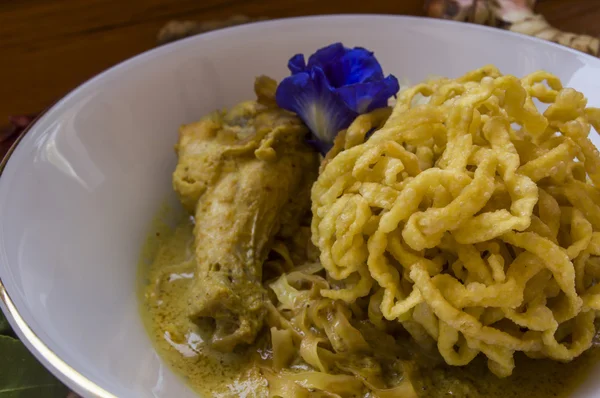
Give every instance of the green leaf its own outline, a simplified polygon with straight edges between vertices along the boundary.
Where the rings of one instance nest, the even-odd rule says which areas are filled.
[[[10,326],[7,320],[3,314],[1,310],[0,313],[0,335],[11,334],[12,334],[12,331]]]
[[[65,398],[68,393],[68,389],[48,371],[44,368],[19,340],[13,338],[8,336],[0,336],[0,398],[37,398],[41,397],[48,398]]]

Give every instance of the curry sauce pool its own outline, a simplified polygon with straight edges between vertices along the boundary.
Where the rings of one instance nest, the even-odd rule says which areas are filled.
[[[144,268],[141,273],[146,285],[140,292],[142,303],[142,317],[154,345],[162,357],[175,372],[183,377],[190,386],[200,394],[217,397],[260,397],[265,395],[265,382],[245,352],[226,354],[213,350],[203,343],[204,332],[186,316],[187,299],[184,293],[191,283],[194,270],[192,260],[193,226],[191,221],[185,220],[173,230],[160,226],[157,232],[153,232],[148,239],[150,244],[145,247],[145,251],[155,253],[155,257],[150,267],[140,264]]]
[[[267,384],[253,358],[260,357],[262,348],[260,339],[253,347],[238,350],[230,354],[223,354],[209,348],[203,341],[204,332],[185,315],[187,303],[184,293],[193,277],[194,268],[192,262],[193,224],[187,219],[174,228],[155,227],[148,239],[147,252],[153,254],[154,260],[150,266],[140,265],[145,287],[140,290],[141,310],[146,327],[155,347],[167,364],[201,395],[216,397],[267,397]],[[501,380],[490,373],[483,358],[479,357],[466,367],[451,367],[434,358],[418,360],[412,379],[417,394],[421,397],[533,397],[567,397],[586,378],[591,368],[600,360],[600,350],[596,340],[594,346],[572,362],[565,364],[548,360],[534,360],[521,355],[516,355],[516,369],[512,376]]]

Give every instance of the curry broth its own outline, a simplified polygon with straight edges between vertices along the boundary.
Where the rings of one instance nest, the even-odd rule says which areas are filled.
[[[193,236],[193,223],[189,220],[182,220],[174,230],[164,225],[155,225],[155,231],[148,239],[149,243],[145,246],[143,257],[154,254],[154,260],[149,264],[141,262],[143,286],[140,290],[140,299],[142,303],[142,318],[154,345],[165,362],[197,392],[208,397],[261,397],[266,395],[266,384],[247,353],[243,352],[224,354],[211,349],[206,345],[202,344],[204,331],[188,319],[185,313],[186,305],[185,292],[192,280],[194,269],[191,261]]]
[[[223,354],[209,348],[203,342],[204,331],[186,317],[187,302],[185,293],[194,275],[192,222],[187,218],[174,228],[164,225],[155,225],[144,249],[140,269],[141,288],[140,293],[141,310],[145,325],[157,350],[166,363],[196,391],[202,395],[216,397],[263,397],[268,395],[266,382],[252,358],[256,358],[259,347],[237,350],[231,354]],[[419,396],[432,398],[448,396],[469,397],[566,397],[585,379],[591,368],[600,360],[600,348],[596,340],[594,346],[575,360],[567,364],[546,360],[533,360],[520,353],[515,355],[516,369],[512,376],[501,380],[488,371],[485,359],[480,356],[466,367],[455,367],[422,363],[416,371],[412,381]]]

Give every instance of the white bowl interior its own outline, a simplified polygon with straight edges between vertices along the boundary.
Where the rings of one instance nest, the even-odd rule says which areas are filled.
[[[154,351],[140,319],[136,292],[137,266],[141,246],[149,231],[149,224],[164,201],[175,203],[170,177],[176,161],[173,149],[179,125],[193,121],[210,111],[252,97],[253,78],[262,73],[279,79],[287,74],[286,61],[297,52],[307,53],[338,40],[349,46],[363,46],[374,51],[386,71],[414,83],[429,75],[455,76],[492,62],[504,72],[519,76],[542,68],[558,75],[565,84],[584,92],[592,105],[600,106],[600,61],[555,45],[485,28],[425,19],[377,16],[347,16],[293,19],[245,26],[201,35],[141,55],[91,80],[61,101],[36,123],[11,156],[0,181],[0,276],[20,315],[52,352],[85,377],[118,397],[191,397],[195,395],[166,367]],[[578,393],[581,398],[600,388],[600,377],[590,377]],[[36,353],[49,368],[57,370],[47,359]],[[59,377],[80,391],[66,375]],[[600,376],[599,367],[593,373]]]

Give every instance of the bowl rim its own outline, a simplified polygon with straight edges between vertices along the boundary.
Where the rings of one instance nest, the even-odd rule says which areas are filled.
[[[251,22],[240,25],[223,28],[187,37],[155,47],[124,60],[97,74],[78,85],[38,114],[36,118],[22,131],[10,147],[0,163],[0,180],[5,170],[6,166],[25,135],[32,130],[41,119],[59,106],[69,98],[96,80],[101,79],[107,74],[132,64],[142,62],[147,58],[163,53],[167,53],[193,40],[216,39],[219,35],[238,34],[255,29],[260,29],[266,25],[275,28],[281,27],[290,22],[299,23],[313,21],[349,20],[382,19],[401,21],[422,21],[426,23],[442,25],[461,25],[465,29],[488,31],[498,35],[512,36],[520,40],[528,41],[555,48],[577,56],[586,58],[600,64],[600,59],[586,53],[549,41],[519,33],[488,26],[442,19],[420,16],[368,13],[349,13],[347,14],[326,14],[314,16],[303,16],[280,18]],[[104,398],[118,398],[80,373],[68,364],[50,349],[30,327],[20,314],[0,275],[0,307],[12,328],[31,353],[52,373],[68,387],[77,393],[85,397]]]
[[[83,393],[90,397],[99,398],[118,398],[87,378],[73,368],[63,360],[48,347],[29,326],[20,314],[9,294],[0,275],[0,307],[9,323],[22,342],[33,355],[56,377],[68,387],[81,394]],[[10,147],[0,163],[0,179],[9,160],[23,138],[42,117],[58,103],[63,99],[55,102],[39,113],[23,131],[18,136]],[[70,91],[64,98],[88,82],[84,82],[83,84]]]

